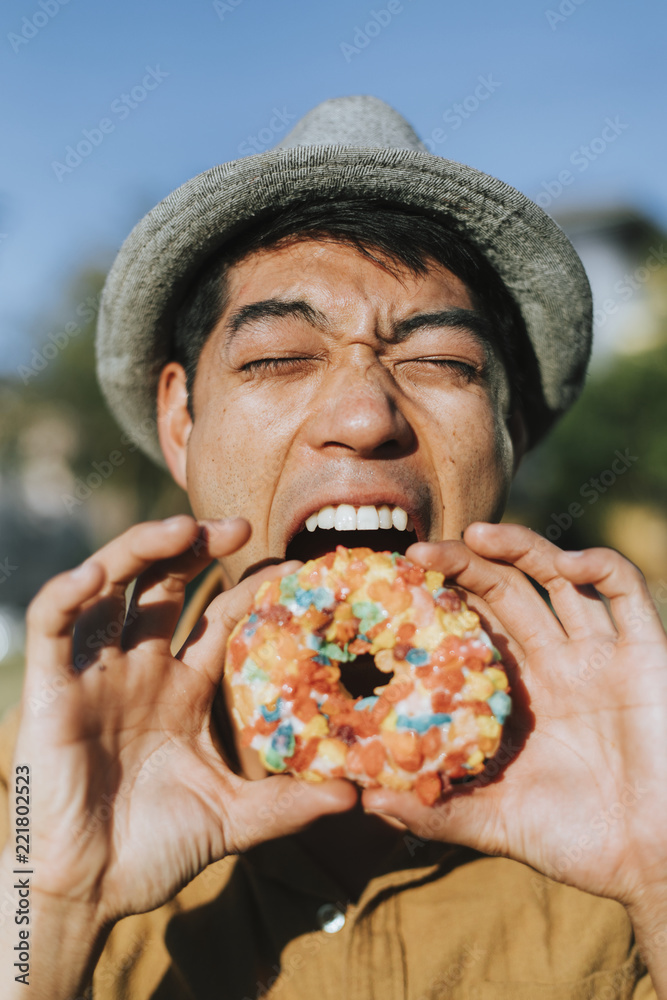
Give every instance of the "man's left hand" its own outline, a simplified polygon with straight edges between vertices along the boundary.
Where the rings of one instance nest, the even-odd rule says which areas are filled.
[[[667,926],[667,799],[664,764],[667,759],[667,638],[641,572],[612,549],[596,548],[577,553],[565,552],[532,531],[518,525],[475,523],[466,530],[463,541],[412,545],[407,557],[426,568],[438,570],[469,593],[469,603],[501,649],[513,690],[514,710],[506,725],[501,749],[508,764],[499,774],[497,763],[468,785],[455,786],[435,808],[422,805],[415,794],[380,789],[364,791],[364,806],[400,819],[419,836],[467,845],[488,854],[505,856],[526,863],[549,876],[589,892],[621,901],[644,931],[645,942],[660,924]],[[553,611],[527,578],[526,573],[548,591]]]

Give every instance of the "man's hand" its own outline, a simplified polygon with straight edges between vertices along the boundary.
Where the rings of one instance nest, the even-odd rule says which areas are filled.
[[[170,653],[170,642],[183,605],[185,587],[210,561],[240,549],[250,535],[248,523],[239,519],[202,525],[183,515],[166,521],[138,525],[107,545],[75,571],[62,574],[45,585],[29,608],[26,677],[15,764],[29,764],[31,776],[31,861],[33,905],[86,915],[81,921],[92,939],[124,914],[143,912],[161,905],[208,864],[264,840],[294,832],[321,815],[350,808],[356,800],[355,789],[345,781],[308,786],[284,775],[251,782],[233,773],[221,757],[211,719],[213,701],[223,675],[225,642],[232,628],[245,613],[260,582],[294,569],[294,564],[266,569],[215,599],[178,656]],[[10,847],[3,856],[3,872],[13,867]],[[126,588],[137,578],[129,609],[125,602]],[[42,958],[49,949],[47,940],[41,939]]]
[[[469,601],[503,653],[513,691],[514,709],[505,729],[501,757],[511,762],[499,774],[496,763],[469,785],[457,786],[435,809],[422,806],[415,794],[376,790],[363,792],[364,806],[398,818],[423,837],[465,844],[487,853],[511,857],[581,889],[622,901],[637,924],[649,924],[648,912],[661,913],[663,931],[667,927],[667,787],[663,773],[667,754],[667,637],[640,571],[615,551],[599,548],[568,554],[523,526],[474,523],[465,531],[464,541],[412,545],[407,556],[425,567],[436,569],[471,594]],[[548,591],[555,615],[524,575],[528,574]],[[645,949],[650,950],[649,931],[644,936]]]

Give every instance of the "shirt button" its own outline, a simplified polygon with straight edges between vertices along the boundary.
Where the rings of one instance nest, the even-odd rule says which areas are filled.
[[[346,920],[345,913],[332,903],[324,903],[317,911],[316,916],[320,929],[327,933],[332,934],[337,932],[344,927]]]

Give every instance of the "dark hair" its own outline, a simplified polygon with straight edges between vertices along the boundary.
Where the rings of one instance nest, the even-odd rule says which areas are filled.
[[[350,246],[387,269],[403,267],[418,275],[426,274],[431,260],[447,268],[466,285],[494,335],[495,343],[508,375],[513,405],[539,411],[534,387],[539,385],[537,362],[518,308],[496,271],[481,253],[462,235],[445,227],[442,221],[408,211],[403,207],[351,200],[340,202],[299,204],[254,222],[209,258],[190,284],[175,314],[172,336],[172,359],[182,364],[186,373],[189,405],[192,410],[192,388],[201,351],[226,306],[226,275],[229,268],[253,252],[290,244],[306,239],[319,239]],[[531,438],[542,433],[533,420]]]

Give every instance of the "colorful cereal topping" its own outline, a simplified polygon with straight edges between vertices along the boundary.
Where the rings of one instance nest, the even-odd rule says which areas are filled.
[[[479,773],[498,747],[503,726],[511,711],[508,681],[496,648],[457,592],[444,586],[442,574],[417,567],[399,554],[338,547],[336,552],[307,563],[295,573],[259,587],[252,612],[236,626],[229,639],[226,667],[234,700],[234,713],[243,745],[255,748],[268,771],[297,773],[309,780],[344,776],[367,788],[382,785],[400,790],[412,788],[427,805],[436,802],[451,780]],[[371,655],[388,682],[375,687],[374,694],[353,698],[341,682],[341,666],[350,673],[358,656]]]

